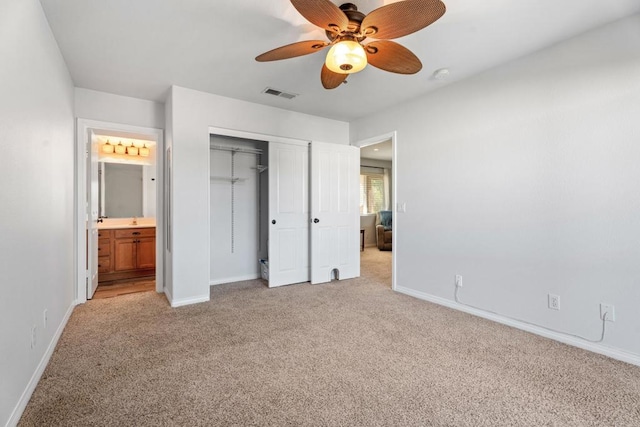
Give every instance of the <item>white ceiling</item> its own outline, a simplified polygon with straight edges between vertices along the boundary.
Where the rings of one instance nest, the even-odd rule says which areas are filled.
[[[117,94],[163,102],[171,84],[315,115],[349,121],[425,94],[442,86],[478,73],[607,23],[640,11],[640,0],[482,0],[444,0],[448,10],[442,18],[422,31],[396,40],[413,51],[422,61],[424,70],[413,76],[395,75],[369,66],[363,71],[349,77],[349,83],[331,91],[322,88],[319,77],[324,55],[319,53],[277,62],[258,63],[253,58],[264,51],[300,40],[325,39],[324,33],[302,18],[288,0],[40,0],[76,86]],[[262,94],[267,86],[301,95],[291,100]],[[391,0],[351,0],[365,13]],[[448,67],[451,77],[444,82],[432,78],[433,70]]]
[[[363,147],[361,147],[360,152],[360,157],[363,159],[372,159],[377,160],[392,161],[393,156],[392,153],[392,142],[390,139],[385,141],[375,144]]]

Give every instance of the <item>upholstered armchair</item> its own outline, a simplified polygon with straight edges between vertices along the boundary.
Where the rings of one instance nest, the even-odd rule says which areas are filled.
[[[392,250],[392,211],[381,211],[376,214],[376,238],[377,246],[379,250],[389,251]]]

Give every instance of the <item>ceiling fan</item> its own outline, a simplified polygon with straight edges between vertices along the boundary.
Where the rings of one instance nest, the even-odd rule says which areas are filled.
[[[363,70],[368,63],[382,70],[402,74],[414,74],[421,70],[422,64],[415,54],[408,49],[399,44],[388,40],[411,34],[431,24],[440,18],[447,11],[444,3],[439,0],[403,0],[380,7],[365,16],[353,3],[346,3],[338,7],[329,0],[290,0],[301,15],[313,24],[324,29],[329,41],[321,40],[300,41],[271,50],[256,57],[257,61],[262,62],[286,59],[310,54],[331,46],[321,71],[321,81],[325,89],[333,89],[345,82],[348,75]],[[365,44],[361,43],[368,38],[378,39]]]

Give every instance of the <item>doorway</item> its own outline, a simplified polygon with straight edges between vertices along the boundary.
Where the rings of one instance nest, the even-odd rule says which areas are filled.
[[[397,232],[396,209],[396,191],[395,132],[377,137],[356,143],[360,148],[360,219],[361,241],[361,270],[363,277],[369,277],[371,281],[395,289],[395,248]]]
[[[76,297],[78,304],[92,298],[99,286],[104,288],[100,295],[107,297],[145,290],[163,291],[163,214],[162,169],[155,165],[162,165],[163,131],[156,129],[78,119],[76,153],[76,243],[77,276]]]

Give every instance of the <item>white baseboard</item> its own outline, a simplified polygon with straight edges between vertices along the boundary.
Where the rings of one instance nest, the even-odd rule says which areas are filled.
[[[172,298],[169,301],[172,308],[174,308],[204,302],[209,302],[210,298],[209,294],[203,296],[188,298],[180,299],[176,300]]]
[[[223,284],[249,280],[254,280],[260,278],[260,274],[258,273],[254,273],[254,274],[239,276],[213,280],[210,281],[210,286],[213,286]]]
[[[171,303],[173,299],[173,297],[171,293],[168,289],[166,285],[165,285],[163,290],[164,292],[165,297],[171,306],[172,306]]]
[[[6,426],[13,426],[17,425],[35,389],[40,380],[45,369],[48,364],[51,357],[66,325],[76,305],[76,301],[74,300],[63,317],[62,321],[58,327],[30,380],[21,396],[8,421]]]
[[[492,313],[460,304],[454,301],[412,289],[400,286],[396,286],[396,291],[413,297],[467,313],[526,331],[573,346],[607,356],[633,365],[640,366],[640,355],[608,347],[601,344],[591,343],[559,332],[555,332],[539,327],[525,323]]]

